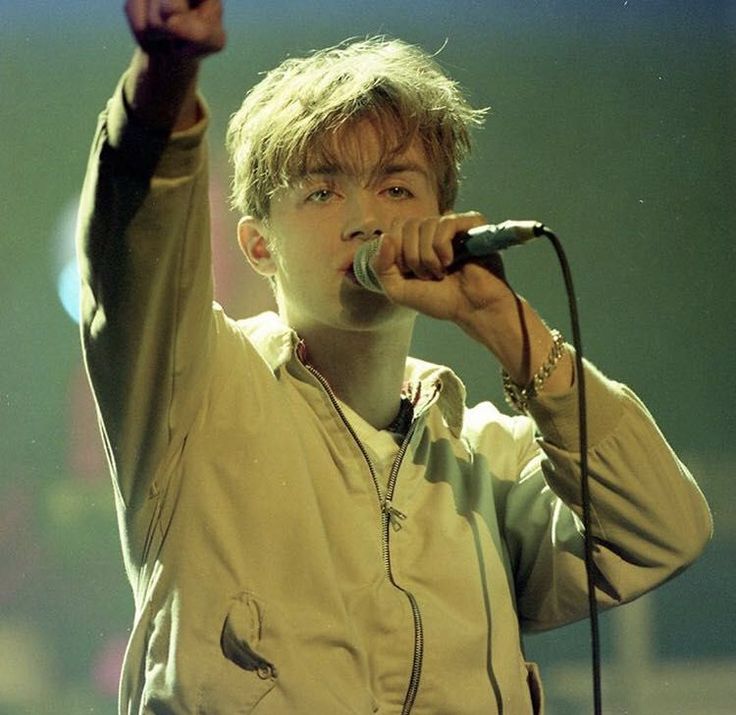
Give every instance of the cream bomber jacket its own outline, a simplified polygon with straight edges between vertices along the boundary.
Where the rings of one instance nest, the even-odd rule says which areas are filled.
[[[121,682],[120,713],[311,714],[520,715],[543,711],[537,674],[521,653],[520,630],[548,629],[587,615],[580,521],[575,397],[571,394],[536,401],[533,410],[540,441],[530,418],[504,416],[487,402],[466,410],[463,385],[449,369],[409,360],[406,378],[422,390],[416,418],[387,485],[378,479],[324,380],[298,358],[295,335],[272,314],[235,322],[212,301],[204,128],[207,120],[168,141],[127,119],[120,87],[98,123],[78,221],[84,350],[112,475],[126,570],[134,593],[136,613]],[[679,572],[701,552],[711,533],[710,513],[701,494],[634,393],[588,366],[591,483],[599,602],[605,607],[629,601]]]

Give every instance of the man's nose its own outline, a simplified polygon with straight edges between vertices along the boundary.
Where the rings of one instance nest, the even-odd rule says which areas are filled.
[[[354,230],[347,236],[347,240],[357,239],[364,240],[380,237],[383,233],[382,229],[377,226],[373,228],[359,229]]]
[[[374,203],[370,197],[354,197],[350,204],[350,208],[344,230],[343,234],[344,240],[351,240],[355,239],[366,240],[377,237],[383,234],[385,228],[378,210]]]

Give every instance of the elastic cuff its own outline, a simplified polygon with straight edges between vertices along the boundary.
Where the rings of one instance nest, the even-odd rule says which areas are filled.
[[[122,76],[107,106],[106,115],[107,143],[115,152],[117,160],[123,162],[132,172],[165,178],[174,178],[194,174],[201,161],[199,150],[209,122],[209,110],[203,98],[198,95],[198,100],[201,118],[194,126],[180,132],[172,133],[143,123],[133,115],[125,99],[123,88],[126,75]]]

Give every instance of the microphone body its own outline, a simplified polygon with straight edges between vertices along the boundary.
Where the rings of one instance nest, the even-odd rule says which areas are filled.
[[[447,271],[452,271],[473,260],[483,258],[510,247],[522,244],[544,234],[547,229],[542,223],[534,221],[506,221],[500,224],[483,225],[455,235],[452,240],[453,260]],[[362,244],[356,253],[353,263],[353,268],[356,279],[361,286],[374,292],[383,293],[382,288],[370,263],[380,247],[380,237]]]

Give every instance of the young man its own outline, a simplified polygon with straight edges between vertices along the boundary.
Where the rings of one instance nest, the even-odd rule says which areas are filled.
[[[280,312],[235,322],[213,304],[209,248],[204,106],[196,97],[196,74],[200,59],[225,45],[219,4],[130,0],[125,8],[140,50],[99,123],[83,198],[80,232],[84,350],[111,465],[126,567],[137,609],[121,682],[121,713],[383,713],[521,714],[542,712],[539,678],[522,653],[519,628],[544,630],[586,616],[573,365],[569,349],[489,266],[471,264],[448,274],[454,234],[485,222],[478,214],[453,214],[458,163],[468,148],[467,127],[479,118],[429,57],[400,42],[369,41],[286,62],[255,87],[231,122],[229,140],[235,171],[233,199],[243,214],[238,238],[249,263],[273,283]],[[587,366],[597,597],[604,607],[628,601],[676,574],[698,555],[710,536],[710,515],[701,494],[633,393]],[[519,386],[537,379],[539,389],[521,394],[531,417],[505,418],[488,402],[466,410],[462,384],[450,370],[407,358],[416,313],[455,322],[468,337],[485,345]],[[369,292],[355,282],[351,267],[357,247],[377,236],[382,242],[372,265],[385,294]]]

